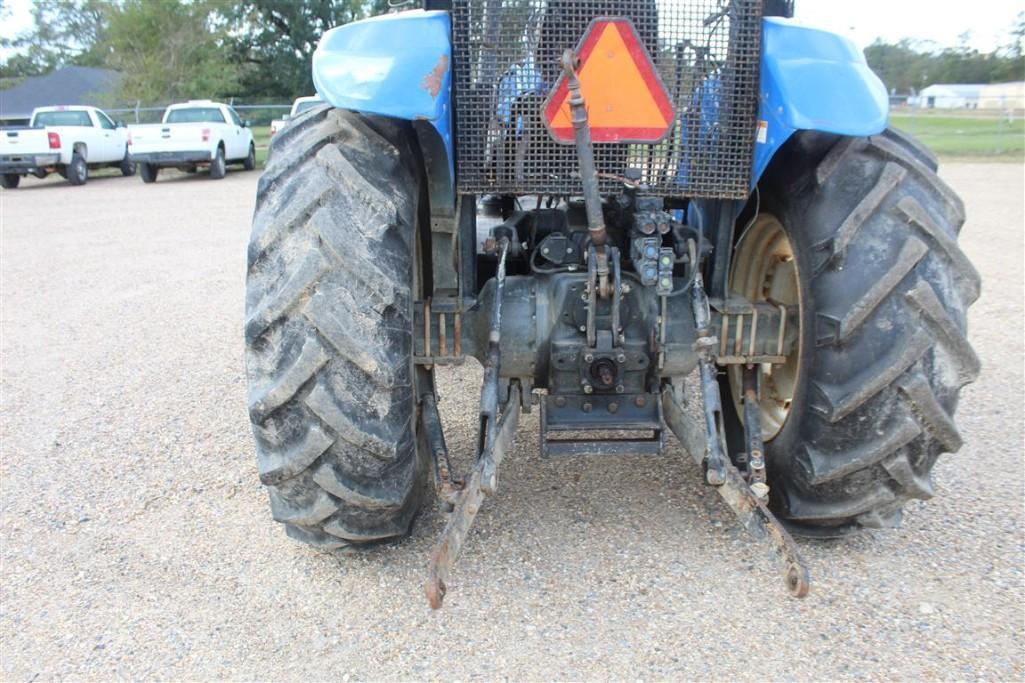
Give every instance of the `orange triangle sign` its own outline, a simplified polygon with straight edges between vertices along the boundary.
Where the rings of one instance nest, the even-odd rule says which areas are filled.
[[[580,64],[577,75],[586,104],[592,141],[596,143],[653,143],[663,139],[672,126],[676,114],[671,100],[656,70],[649,54],[630,20],[626,18],[599,18],[593,20],[583,37],[576,53]],[[570,115],[568,83],[564,74],[557,82],[546,101],[543,110],[544,120],[553,138],[559,143],[573,143],[575,138]]]

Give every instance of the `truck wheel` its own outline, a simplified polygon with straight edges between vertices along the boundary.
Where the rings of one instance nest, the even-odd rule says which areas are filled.
[[[225,177],[226,173],[226,162],[223,147],[219,146],[217,150],[214,158],[211,162],[209,168],[210,177],[214,179],[221,179]]]
[[[420,185],[405,132],[396,123],[325,107],[273,138],[274,156],[260,180],[248,256],[245,338],[250,416],[255,436],[260,479],[267,487],[272,515],[291,537],[326,549],[406,535],[425,497],[428,454],[417,447],[412,341],[413,303],[419,267],[416,261]]]
[[[824,154],[815,154],[811,137],[792,140],[760,183],[760,213],[739,238],[732,267],[731,289],[748,299],[800,306],[800,346],[786,365],[763,371],[761,379],[761,413],[773,510],[799,534],[833,537],[861,527],[892,527],[900,524],[903,504],[911,498],[928,499],[935,493],[930,472],[940,453],[957,451],[963,442],[953,421],[959,390],[978,376],[980,362],[966,339],[966,309],[979,297],[980,278],[956,242],[965,217],[962,200],[937,176],[935,157],[903,133],[888,131],[880,136],[835,140]],[[739,411],[739,368],[729,371],[731,393]]]
[[[148,184],[156,181],[159,173],[159,167],[149,163],[142,162],[137,164],[139,174],[143,182]]]
[[[256,167],[256,160],[255,145],[251,143],[248,154],[243,163],[243,166],[246,171],[253,171]]]
[[[21,176],[17,174],[3,174],[0,177],[0,187],[7,189],[13,189],[17,188],[20,182]]]
[[[127,151],[126,151],[125,155],[119,164],[119,169],[124,177],[129,177],[135,175],[137,169],[136,164]]]
[[[84,185],[88,179],[88,166],[85,160],[78,152],[73,153],[71,161],[67,168],[67,173],[66,177],[70,184],[77,186]]]

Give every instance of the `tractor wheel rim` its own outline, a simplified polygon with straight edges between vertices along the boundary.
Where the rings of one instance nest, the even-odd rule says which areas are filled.
[[[800,321],[801,301],[800,276],[793,248],[783,224],[772,214],[760,214],[741,237],[736,248],[730,278],[730,291],[754,303],[763,302],[798,307]],[[792,410],[798,387],[802,337],[799,321],[797,346],[790,353],[784,365],[760,365],[760,416],[763,439],[767,442],[779,434]],[[729,366],[728,373],[732,396],[739,416],[743,421],[743,366]]]

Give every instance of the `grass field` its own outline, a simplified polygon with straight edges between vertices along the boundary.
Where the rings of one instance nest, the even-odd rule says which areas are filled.
[[[945,113],[929,112],[914,113],[905,111],[891,113],[891,124],[917,137],[942,158],[966,158],[1017,161],[1025,160],[1025,119],[1018,115],[1009,121],[1006,117],[993,115],[950,115]]]

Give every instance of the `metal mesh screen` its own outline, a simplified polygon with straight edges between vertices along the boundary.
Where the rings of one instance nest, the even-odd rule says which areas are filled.
[[[747,196],[755,135],[759,68],[761,0],[453,0],[454,63],[458,189],[464,193],[577,194],[581,191],[575,147],[553,141],[542,119],[543,102],[560,75],[559,59],[566,48],[576,48],[591,21],[597,17],[630,17],[675,105],[676,117],[669,134],[658,144],[594,144],[602,192],[618,192],[626,168],[639,169],[652,194],[667,196],[743,198]]]

